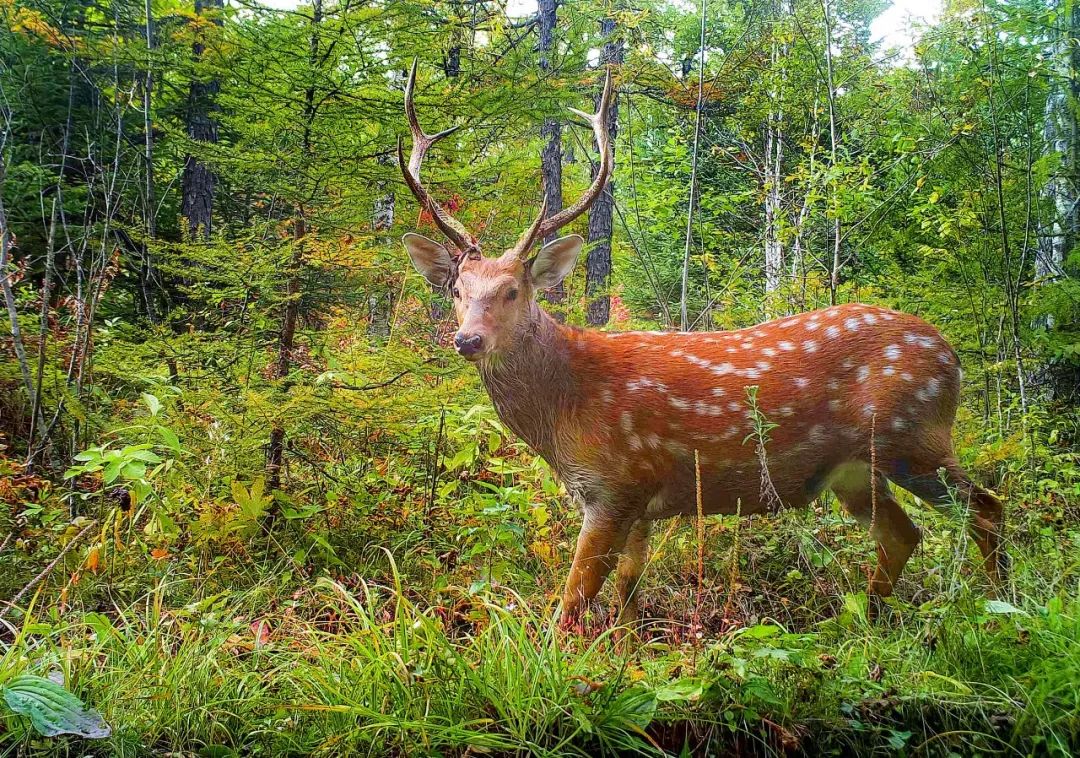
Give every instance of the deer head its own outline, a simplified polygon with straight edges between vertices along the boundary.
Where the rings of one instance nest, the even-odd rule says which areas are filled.
[[[608,71],[598,111],[593,115],[570,109],[591,124],[600,152],[599,169],[590,187],[576,202],[548,218],[545,203],[534,222],[520,236],[516,244],[495,258],[483,255],[478,240],[431,196],[420,181],[420,169],[427,151],[435,143],[455,131],[456,127],[429,136],[418,123],[413,100],[417,68],[414,60],[405,90],[405,109],[412,136],[412,152],[407,162],[401,140],[398,144],[399,162],[407,185],[450,244],[444,244],[415,233],[404,234],[403,243],[414,266],[432,285],[451,294],[459,326],[453,342],[458,353],[470,361],[496,356],[513,346],[537,315],[536,294],[561,282],[571,272],[585,240],[575,234],[551,241],[530,258],[535,241],[546,238],[584,213],[601,193],[612,171],[613,157],[607,125],[607,113],[612,93],[611,75]]]

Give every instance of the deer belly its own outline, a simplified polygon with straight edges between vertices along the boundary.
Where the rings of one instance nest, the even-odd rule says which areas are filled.
[[[706,514],[750,514],[789,508],[804,507],[822,492],[831,473],[844,457],[838,448],[833,448],[834,454],[814,454],[802,449],[794,449],[767,456],[764,471],[756,456],[725,465],[705,465],[700,468],[700,489],[701,511]],[[692,515],[698,512],[699,476],[691,462],[676,462],[661,480],[645,511],[645,518],[661,519],[679,515]]]

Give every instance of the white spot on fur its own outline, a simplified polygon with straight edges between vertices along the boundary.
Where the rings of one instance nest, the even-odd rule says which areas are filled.
[[[734,412],[738,411],[743,407],[738,403],[733,401],[728,404],[728,409]]]
[[[722,397],[726,394],[726,390],[721,387],[715,387],[711,389],[711,394],[716,397]]]
[[[909,332],[905,334],[903,339],[906,343],[916,345],[923,348],[930,348],[935,346],[936,342],[932,337],[924,336]]]
[[[831,411],[838,411],[842,405],[840,399],[833,399],[829,400],[828,406]]]
[[[670,396],[668,399],[671,405],[678,410],[687,410],[690,406],[690,402],[675,396]]]
[[[886,376],[893,376],[895,373],[895,367],[891,365],[886,365],[883,369],[882,373]]]
[[[877,324],[878,318],[875,314],[871,313],[865,313],[863,316],[863,321],[867,324]]]
[[[788,352],[795,350],[795,345],[791,342],[786,340],[778,342],[778,347],[782,350]]]
[[[892,429],[896,431],[902,431],[906,429],[907,425],[906,421],[902,418],[898,417],[893,417],[891,424]]]
[[[776,325],[780,328],[789,328],[794,326],[799,323],[801,319],[796,317],[797,318],[791,318],[780,322]]]
[[[831,379],[827,382],[827,386],[829,390],[834,391],[838,390],[840,388],[840,384],[839,380],[835,379]]]
[[[854,317],[848,317],[844,323],[846,328],[850,331],[857,331],[860,327],[859,321]]]
[[[900,376],[904,381],[909,382],[913,381],[914,377],[911,373],[905,371],[900,374]]]
[[[755,364],[759,370],[763,372],[767,371],[771,368],[771,364],[767,362],[763,361],[759,361]]]
[[[807,388],[810,384],[810,380],[804,377],[796,377],[793,381],[798,388],[803,389]]]
[[[753,342],[748,340],[741,343],[741,348],[746,350],[751,349],[752,349],[753,345]]]
[[[871,402],[866,404],[863,408],[863,414],[867,416],[871,416],[875,413],[876,409],[875,403]]]
[[[844,360],[841,365],[843,369],[847,370],[851,370],[854,366],[854,360],[849,357]]]
[[[763,354],[769,357],[775,357],[777,354],[777,350],[771,347],[767,347],[762,350]]]
[[[629,434],[627,437],[627,442],[631,450],[637,451],[642,449],[642,442],[640,438],[635,434]]]
[[[812,318],[805,323],[805,329],[808,331],[813,331],[817,330],[820,326],[817,320]]]
[[[818,347],[818,343],[813,340],[807,340],[802,343],[803,349],[808,353],[813,353],[817,351]]]
[[[633,429],[633,422],[632,415],[627,410],[621,413],[620,422],[621,427],[625,432],[630,433]]]
[[[895,344],[889,344],[884,350],[885,357],[889,360],[894,361],[900,359],[901,351],[899,346]]]
[[[794,409],[790,406],[784,406],[779,408],[777,412],[779,416],[784,417],[789,417],[794,415]]]
[[[717,405],[711,404],[701,400],[699,400],[694,403],[694,410],[700,415],[719,416],[722,412],[722,407]]]
[[[613,402],[614,398],[613,392],[610,389],[606,388],[601,391],[601,397],[602,401],[606,404],[610,404]]]
[[[830,325],[825,332],[826,336],[832,339],[838,338],[840,331],[838,327],[834,325]]]
[[[870,374],[870,369],[868,365],[864,365],[859,367],[856,377],[858,382],[865,382],[869,378]]]
[[[949,352],[943,351],[938,353],[937,360],[944,365],[948,365],[952,363],[952,356]]]

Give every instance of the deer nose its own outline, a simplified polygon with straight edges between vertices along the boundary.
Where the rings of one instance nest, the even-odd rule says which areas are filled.
[[[480,351],[483,343],[483,339],[479,334],[465,335],[459,332],[455,335],[454,342],[457,352],[463,356],[469,357],[474,355]]]

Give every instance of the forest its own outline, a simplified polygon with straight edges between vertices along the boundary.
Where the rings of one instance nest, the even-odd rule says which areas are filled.
[[[949,0],[897,44],[871,32],[888,0],[280,0],[0,0],[0,711],[0,755],[86,755],[485,755],[1076,755],[1080,750],[1080,8],[1073,0]],[[441,213],[453,214],[490,256],[513,246],[543,207],[549,218],[587,194],[599,171],[603,190],[560,233],[581,235],[585,248],[566,278],[538,293],[540,306],[565,327],[659,335],[737,330],[831,306],[861,303],[917,316],[941,332],[963,369],[952,441],[961,466],[1005,505],[1001,540],[1011,571],[998,587],[983,572],[965,503],[937,509],[899,488],[895,496],[923,534],[891,598],[868,593],[875,541],[828,490],[806,507],[710,515],[699,513],[655,522],[635,624],[617,617],[611,581],[574,624],[560,623],[562,591],[584,520],[566,479],[502,417],[456,339],[458,288],[434,286],[414,269],[401,237],[415,232],[443,243]],[[427,208],[402,176],[412,143],[405,91],[415,65],[414,112],[428,135],[455,128],[429,149],[423,169]],[[740,442],[765,473],[784,421],[756,407],[756,383],[745,381],[755,429]],[[610,181],[594,133],[610,136]]]

